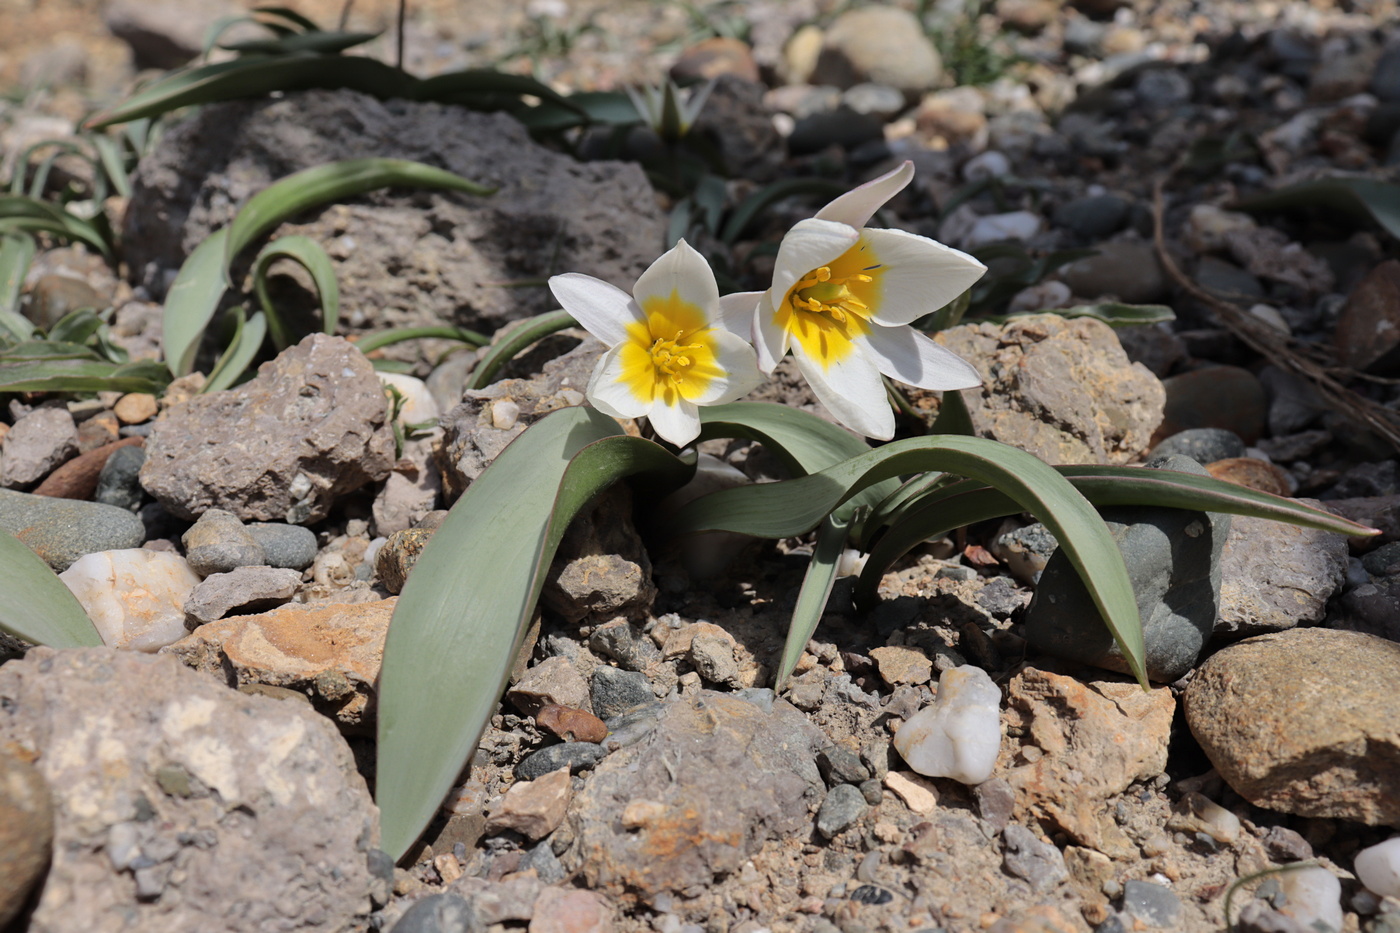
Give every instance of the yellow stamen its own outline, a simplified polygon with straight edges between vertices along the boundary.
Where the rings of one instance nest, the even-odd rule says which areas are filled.
[[[869,254],[868,244],[859,243],[829,265],[819,267],[807,273],[791,288],[777,309],[777,324],[789,332],[811,358],[826,364],[838,361],[854,351],[854,339],[869,331],[872,308],[878,297],[876,278],[881,263]]]
[[[627,325],[628,339],[621,347],[622,380],[638,399],[648,402],[658,398],[673,405],[676,399],[692,399],[702,396],[713,380],[725,376],[718,362],[714,334],[703,310],[673,292],[667,296],[651,296],[641,302],[645,320]]]

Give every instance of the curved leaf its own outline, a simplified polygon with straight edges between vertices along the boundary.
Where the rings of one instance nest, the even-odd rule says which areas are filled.
[[[265,315],[260,311],[245,320],[244,308],[234,308],[235,320],[235,330],[232,338],[201,389],[201,394],[222,390],[234,385],[252,362],[266,337],[268,330]]]
[[[1245,198],[1232,204],[1232,209],[1247,211],[1264,211],[1315,208],[1369,218],[1386,230],[1392,237],[1400,238],[1400,185],[1366,177],[1334,177],[1306,181]]]
[[[310,275],[317,292],[322,311],[322,331],[333,335],[338,322],[340,305],[338,285],[335,268],[328,254],[315,240],[302,234],[278,238],[261,250],[253,266],[252,275],[255,292],[266,316],[267,327],[279,352],[296,342],[304,335],[294,335],[277,312],[268,290],[268,271],[272,264],[281,259],[288,259],[301,265]]]
[[[507,73],[491,68],[457,70],[417,81],[411,95],[415,100],[451,103],[468,102],[472,96],[490,94],[530,95],[564,108],[587,118],[588,114],[584,108],[532,76]]]
[[[694,469],[655,443],[622,435],[618,423],[589,408],[566,408],[545,417],[514,440],[460,498],[419,558],[395,609],[386,642],[379,684],[377,798],[381,811],[382,847],[397,860],[413,843],[472,754],[496,706],[538,600],[545,573],[568,522],[600,492],[626,476],[647,472],[679,486]]]
[[[224,266],[229,267],[237,254],[259,237],[304,210],[383,187],[420,187],[456,190],[478,195],[488,195],[496,191],[448,171],[410,160],[379,158],[367,158],[342,161],[303,170],[279,180],[249,199],[229,226],[224,251]]]
[[[361,336],[355,345],[366,355],[373,351],[396,343],[414,339],[446,339],[468,344],[475,347],[483,347],[491,341],[489,337],[473,330],[447,325],[433,325],[429,326],[399,328],[381,331]]]
[[[719,235],[722,242],[731,245],[739,239],[760,213],[775,203],[786,198],[802,194],[816,194],[830,197],[844,192],[846,188],[839,183],[828,179],[812,178],[788,178],[769,184],[750,195],[734,209]]]
[[[721,530],[767,537],[785,537],[810,531],[828,514],[869,485],[897,475],[937,470],[959,474],[995,486],[1049,527],[1079,573],[1135,676],[1146,686],[1141,623],[1123,558],[1099,515],[1062,475],[1033,455],[995,441],[972,437],[928,437],[901,440],[808,476],[779,483],[728,489],[697,499],[680,509],[668,524],[674,533]]]
[[[536,316],[512,328],[499,340],[488,347],[474,367],[465,384],[466,389],[481,389],[490,384],[503,366],[530,345],[552,334],[577,325],[577,321],[566,311],[558,310]]]
[[[0,530],[0,578],[6,581],[6,598],[0,601],[0,629],[26,641],[56,648],[97,647],[103,643],[94,625],[74,595],[45,562],[12,534]]]
[[[91,359],[54,359],[56,360],[0,363],[0,392],[59,392],[92,393],[103,391],[141,392],[160,394],[169,382],[163,366],[152,361],[119,364]]]
[[[782,690],[823,615],[836,578],[836,572],[848,538],[849,522],[844,518],[833,514],[824,520],[818,533],[813,553],[804,577],[789,625],[774,686],[775,690]]]
[[[192,252],[182,265],[166,296],[163,312],[162,341],[167,365],[172,375],[178,377],[191,373],[202,334],[217,310],[226,290],[224,258],[229,228],[224,228],[213,233]]]
[[[245,54],[254,53],[273,55],[284,55],[302,52],[312,52],[320,54],[336,54],[371,41],[379,37],[383,32],[334,32],[309,31],[301,33],[295,33],[271,39],[237,41],[219,45],[223,49]]]

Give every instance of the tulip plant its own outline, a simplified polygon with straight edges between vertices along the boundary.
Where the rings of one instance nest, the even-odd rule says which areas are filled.
[[[783,688],[825,607],[844,554],[853,549],[869,555],[856,588],[857,600],[870,604],[886,569],[912,547],[974,521],[1027,511],[1047,525],[1079,572],[1136,678],[1146,686],[1141,620],[1122,557],[1094,505],[1142,504],[1257,515],[1353,535],[1375,532],[1317,509],[1202,476],[1138,468],[1051,467],[1027,452],[985,438],[939,434],[896,440],[875,449],[827,420],[780,405],[738,402],[789,352],[821,401],[841,423],[869,438],[889,440],[896,430],[883,376],[928,389],[955,390],[979,384],[974,368],[909,325],[964,293],[986,270],[976,259],[921,236],[866,226],[878,208],[911,181],[912,165],[907,164],[830,202],[814,218],[797,223],[781,242],[770,289],[721,297],[709,265],[682,240],[640,276],[631,294],[585,274],[556,275],[548,284],[567,314],[607,345],[586,388],[592,406],[558,410],[533,424],[510,444],[460,498],[421,556],[398,602],[388,634],[379,688],[377,790],[384,848],[397,859],[408,850],[477,748],[534,615],[543,580],[566,526],[595,496],[620,479],[631,478],[641,496],[660,497],[688,483],[695,471],[694,443],[715,437],[756,439],[787,464],[792,479],[735,488],[696,498],[661,523],[672,534],[722,530],[776,539],[817,531],[812,559],[794,611],[775,686]],[[618,419],[646,419],[657,441],[627,434]]]

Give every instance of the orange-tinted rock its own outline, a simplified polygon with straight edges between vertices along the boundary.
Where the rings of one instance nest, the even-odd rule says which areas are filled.
[[[1290,477],[1280,467],[1262,460],[1248,457],[1221,459],[1205,466],[1212,477],[1249,488],[1281,496],[1288,496],[1292,492]]]
[[[731,37],[717,36],[705,39],[685,49],[670,70],[671,78],[678,82],[687,83],[710,80],[723,75],[733,75],[754,82],[760,81],[760,74],[751,49],[745,42]]]
[[[1164,416],[1153,437],[1153,445],[1183,430],[1206,427],[1221,428],[1232,431],[1250,445],[1258,440],[1266,425],[1267,403],[1264,390],[1258,379],[1246,369],[1230,366],[1210,366],[1173,376],[1163,381],[1166,397]]]
[[[63,464],[52,473],[34,490],[34,494],[62,498],[90,500],[95,492],[100,474],[108,458],[118,449],[129,446],[142,446],[146,440],[142,437],[129,437],[81,454]]]
[[[608,731],[603,721],[591,713],[581,709],[550,704],[541,708],[534,716],[537,725],[565,741],[600,743],[606,738]]]
[[[515,830],[534,842],[553,832],[564,819],[573,795],[569,769],[565,766],[534,781],[520,781],[511,786],[502,800],[499,809],[487,819],[486,833],[496,833],[506,830]]]

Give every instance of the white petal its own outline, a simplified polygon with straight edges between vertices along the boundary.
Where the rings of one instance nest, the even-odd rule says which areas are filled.
[[[894,436],[895,421],[886,390],[874,361],[860,349],[825,367],[804,355],[800,344],[794,344],[793,351],[799,366],[817,398],[843,425],[870,438],[887,440]]]
[[[717,326],[746,339],[752,339],[755,311],[765,296],[766,292],[742,292],[721,296],[719,300],[719,320]]]
[[[651,403],[638,398],[623,380],[620,356],[621,349],[616,347],[607,351],[598,361],[588,384],[586,395],[595,408],[610,416],[617,418],[636,418],[649,414]]]
[[[709,321],[717,316],[719,295],[713,272],[704,257],[682,239],[676,245],[661,256],[639,278],[632,292],[638,305],[644,305],[649,297],[669,298],[673,292],[677,292],[682,300],[699,308]]]
[[[679,398],[676,405],[668,406],[658,399],[648,413],[649,420],[657,435],[677,447],[683,447],[698,436],[701,426],[696,404]]]
[[[982,378],[975,368],[956,354],[908,326],[886,327],[874,325],[867,336],[860,339],[879,367],[880,372],[904,383],[922,388],[940,390],[971,388],[981,385]]]
[[[579,273],[568,273],[551,277],[548,282],[549,288],[564,309],[595,337],[611,348],[626,339],[626,325],[642,319],[640,310],[625,291],[597,278]]]
[[[754,348],[740,336],[718,329],[713,335],[716,364],[727,373],[724,378],[711,379],[704,394],[689,401],[699,405],[709,405],[722,404],[739,399],[754,389],[764,380],[759,370]]]
[[[769,292],[762,296],[753,318],[753,337],[760,370],[765,373],[771,374],[778,363],[788,352],[790,344],[790,333],[777,323]]]
[[[926,314],[934,312],[963,293],[985,273],[986,267],[972,256],[928,238],[896,230],[864,229],[862,233],[863,244],[881,265],[877,278],[879,287],[878,306],[874,308],[873,320],[886,325],[907,324]]]
[[[776,258],[773,284],[770,294],[777,300],[782,300],[796,283],[810,272],[835,260],[858,241],[860,233],[855,227],[818,219],[806,219],[795,224],[783,238]]]
[[[839,222],[858,229],[866,225],[875,212],[906,186],[914,176],[913,162],[906,161],[897,168],[838,197],[824,207],[815,215],[816,219]]]

